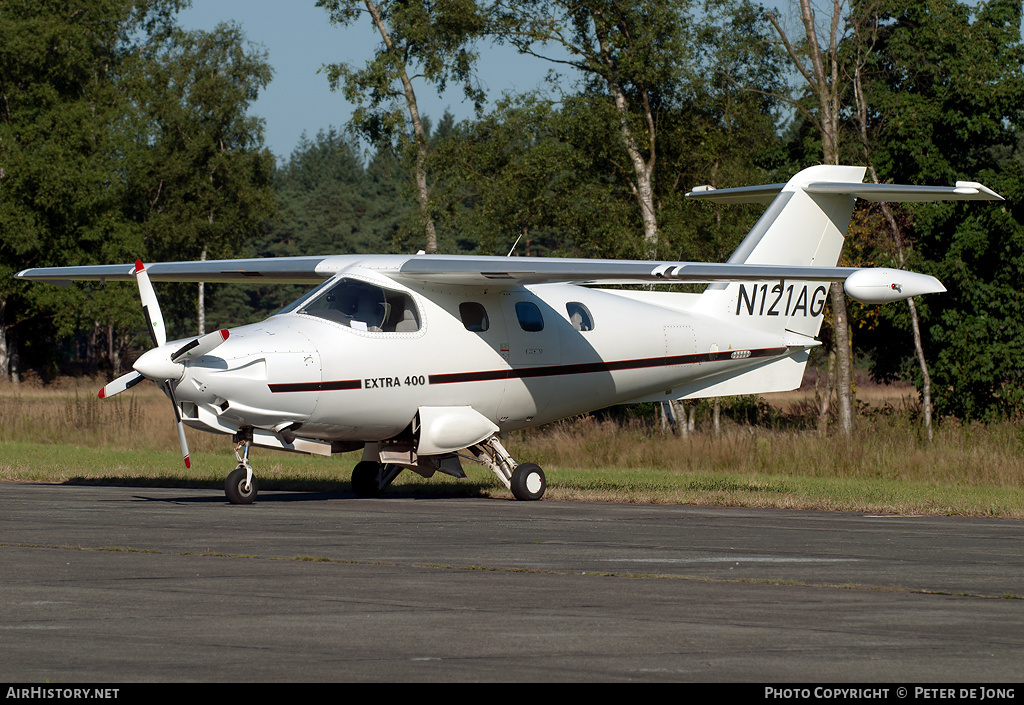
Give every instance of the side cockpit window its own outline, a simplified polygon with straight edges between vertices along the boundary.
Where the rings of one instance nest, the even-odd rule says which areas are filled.
[[[356,330],[375,332],[414,332],[420,329],[419,315],[413,300],[408,294],[383,288],[373,284],[353,279],[342,279],[297,311],[300,313],[321,318],[345,325]]]
[[[566,308],[569,319],[574,329],[583,332],[593,330],[593,320],[589,311],[584,304],[577,302],[567,302]]]

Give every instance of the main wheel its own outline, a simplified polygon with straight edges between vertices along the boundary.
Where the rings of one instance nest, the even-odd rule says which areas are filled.
[[[253,503],[257,495],[258,489],[255,474],[247,490],[246,487],[246,480],[247,472],[244,466],[240,465],[229,474],[225,482],[225,493],[229,502],[233,504],[249,504]]]
[[[545,476],[540,466],[532,463],[525,463],[517,466],[513,471],[510,482],[513,495],[517,500],[539,500],[544,494],[546,487],[546,481]]]
[[[374,498],[379,496],[381,492],[380,483],[380,479],[381,464],[373,461],[361,461],[353,469],[351,477],[351,481],[352,489],[358,497],[365,498]]]

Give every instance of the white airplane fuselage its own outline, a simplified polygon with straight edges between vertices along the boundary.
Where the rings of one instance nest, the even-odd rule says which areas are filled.
[[[540,424],[606,406],[649,398],[680,398],[692,387],[806,351],[786,345],[782,336],[686,310],[697,295],[593,289],[567,284],[482,288],[401,284],[363,269],[342,272],[324,287],[344,279],[366,282],[409,295],[418,310],[417,330],[388,332],[364,330],[303,312],[280,313],[262,322],[233,329],[228,340],[210,354],[188,363],[176,393],[187,425],[209,431],[232,433],[245,425],[275,431],[292,426],[297,436],[321,440],[373,442],[394,437],[408,427],[420,407],[470,407],[494,423],[502,432]],[[469,330],[459,307],[469,304],[484,309],[487,321],[486,330]],[[541,315],[541,323],[521,323],[517,304]]]

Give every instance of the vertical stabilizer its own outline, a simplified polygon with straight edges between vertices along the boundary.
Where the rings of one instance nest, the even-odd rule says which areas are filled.
[[[844,192],[827,193],[811,192],[807,187],[816,182],[861,185],[866,169],[862,167],[821,165],[802,170],[782,187],[765,212],[729,259],[729,263],[833,267],[837,265],[855,201],[852,188]],[[792,280],[736,283],[710,285],[694,310],[718,318],[731,319],[748,326],[768,331],[794,333],[794,343],[804,337],[813,339],[819,332],[828,291],[826,283]],[[736,196],[742,189],[730,190],[718,194],[713,190],[692,194],[699,198],[728,201],[761,200],[766,192],[761,189],[745,200]]]

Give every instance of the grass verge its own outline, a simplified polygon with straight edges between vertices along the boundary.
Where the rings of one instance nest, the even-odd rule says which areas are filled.
[[[649,424],[600,421],[590,415],[514,435],[506,442],[515,457],[543,465],[549,483],[545,499],[833,510],[881,513],[980,516],[1024,518],[1024,429],[1018,424],[966,425],[942,423],[932,443],[925,443],[911,414],[861,416],[854,438],[820,437],[796,424],[767,427],[728,423],[719,435],[705,432],[684,437],[667,436]],[[229,438],[188,431],[193,468],[182,465],[168,402],[151,384],[101,403],[88,383],[38,389],[26,386],[0,388],[0,480],[19,481],[220,488],[235,463]],[[263,490],[350,492],[349,475],[359,453],[329,459],[254,449],[252,457]],[[426,480],[410,472],[402,473],[387,494],[507,498],[512,496],[489,471],[466,461],[467,480],[438,475]]]

